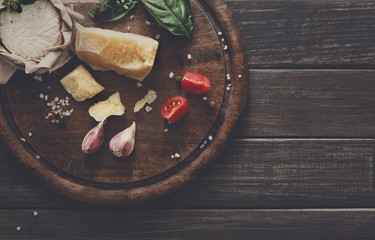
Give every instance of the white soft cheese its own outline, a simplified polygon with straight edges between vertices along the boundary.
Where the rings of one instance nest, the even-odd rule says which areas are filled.
[[[12,12],[8,9],[0,14],[0,39],[4,46],[12,53],[20,56],[26,59],[34,59],[44,57],[49,53],[48,49],[61,44],[63,39],[60,30],[62,22],[57,11],[49,0],[38,0],[33,3],[34,4],[22,5],[22,13]]]

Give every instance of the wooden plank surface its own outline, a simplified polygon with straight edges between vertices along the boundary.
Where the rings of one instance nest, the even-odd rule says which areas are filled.
[[[249,64],[250,68],[360,68],[375,68],[375,24],[375,1],[337,0],[332,1],[318,0],[268,0],[264,1],[252,0],[226,0],[232,10],[243,35],[248,52]]]
[[[375,137],[375,70],[250,70],[249,89],[249,96],[246,111],[237,125],[235,135],[242,137],[256,137],[283,136],[304,137],[308,136],[319,137]]]
[[[88,239],[92,240],[97,239],[328,239],[332,240],[357,239],[371,239],[375,233],[373,225],[375,218],[375,209],[311,209],[290,211],[286,210],[147,210],[109,210],[96,212],[84,210],[36,210],[39,216],[33,217],[33,211],[27,210],[0,210],[0,230],[2,239],[26,239],[30,240],[49,239]],[[20,231],[15,230],[18,226],[22,227]]]
[[[232,141],[223,155],[194,181],[186,187],[158,200],[139,204],[135,207],[146,208],[278,208],[339,207],[375,207],[375,195],[373,169],[373,162],[375,147],[375,139],[352,140],[322,139],[246,139]],[[60,208],[81,207],[86,208],[90,206],[65,199],[46,189],[33,179],[20,170],[16,164],[9,163],[7,159],[0,167],[0,182],[2,182],[0,204],[4,208],[8,207],[15,208]]]

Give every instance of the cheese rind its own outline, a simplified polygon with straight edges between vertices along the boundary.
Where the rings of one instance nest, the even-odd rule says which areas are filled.
[[[89,115],[99,122],[104,120],[108,118],[110,116],[115,115],[120,116],[124,114],[125,110],[125,106],[122,104],[119,92],[117,92],[113,94],[106,100],[105,101],[101,101],[93,105],[89,108]]]
[[[60,82],[68,93],[70,93],[76,101],[83,101],[88,98],[92,98],[100,92],[104,90],[104,87],[97,83],[90,73],[83,65],[79,65],[79,66],[63,78]]]
[[[98,28],[77,28],[76,44],[75,48],[77,56],[83,61],[87,63],[95,70],[105,71],[112,70],[119,74],[141,81],[149,74],[153,66],[158,46],[158,42],[153,39],[148,37],[130,33],[124,33],[116,31]]]

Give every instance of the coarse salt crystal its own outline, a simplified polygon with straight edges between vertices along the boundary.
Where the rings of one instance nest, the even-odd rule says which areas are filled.
[[[242,75],[238,75],[239,78],[242,78]]]
[[[149,90],[147,94],[146,94],[144,98],[145,98],[148,104],[152,104],[157,98],[157,92],[153,90]]]
[[[39,96],[42,100],[44,98],[44,94],[42,93],[41,92]]]
[[[230,87],[226,87],[226,89],[228,92],[231,88]]]
[[[127,28],[128,32],[130,32],[131,27],[129,25]]]
[[[207,99],[207,97],[205,96],[202,98],[205,102]]]
[[[57,102],[59,101],[59,98],[57,97],[55,97],[54,101]]]
[[[70,109],[70,113],[74,112],[73,111],[73,109]]]
[[[230,78],[230,74],[227,74],[226,76],[227,80],[228,80],[232,79]]]
[[[156,34],[155,38],[156,40],[160,39],[160,34],[158,34],[160,33]]]
[[[223,50],[227,50],[228,48],[228,46],[226,45],[224,45]]]
[[[221,36],[222,34],[222,32],[218,32],[218,35]]]
[[[33,215],[35,218],[38,214],[38,212],[34,211],[33,214]]]
[[[226,86],[231,87],[233,85],[230,83]]]
[[[211,142],[213,139],[212,135],[209,135],[208,138]]]
[[[174,159],[176,157],[173,155],[171,155],[171,159]]]
[[[26,142],[26,139],[22,137],[20,139],[21,141]]]
[[[152,107],[148,106],[145,107],[146,112],[150,112],[152,109]]]
[[[151,22],[147,20],[145,22],[148,26],[149,24],[150,26]]]
[[[37,75],[36,75],[32,77],[34,78],[33,79],[40,81],[42,81],[42,77]]]
[[[176,153],[173,155],[177,158],[180,158],[180,154]]]
[[[36,155],[35,157],[36,159],[40,159],[40,155]]]
[[[174,76],[174,73],[172,72],[169,73],[169,77],[171,80]]]
[[[130,18],[131,20],[134,19],[134,15],[131,15]]]
[[[223,38],[220,40],[223,42],[226,40]]]
[[[206,139],[203,144],[207,144],[207,143]]]
[[[192,57],[191,54],[187,54],[187,59],[190,60],[191,60]]]
[[[46,102],[48,99],[48,95],[44,95],[46,96],[44,98]]]
[[[17,226],[16,230],[19,231],[21,230],[21,227],[19,226]]]
[[[203,144],[201,146],[200,144],[200,149],[202,149],[206,146]]]
[[[32,134],[30,131],[28,134],[31,138]]]
[[[167,128],[162,131],[167,132],[168,132],[168,128]]]

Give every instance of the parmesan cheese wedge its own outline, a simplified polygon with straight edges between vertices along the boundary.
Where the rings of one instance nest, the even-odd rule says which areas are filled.
[[[22,5],[23,12],[19,13],[10,10],[9,8],[0,14],[0,37],[1,41],[8,51],[29,60],[44,57],[49,53],[50,49],[61,44],[63,41],[62,35],[60,30],[62,22],[61,18],[55,8],[49,0],[39,0],[27,5]]]
[[[62,79],[61,78],[60,82],[63,86],[67,92],[71,94],[73,98],[77,101],[83,101],[88,98],[92,98],[104,89],[101,85],[97,83],[88,70],[82,65],[80,65]]]
[[[122,116],[125,112],[125,107],[121,102],[120,96],[119,92],[116,92],[107,99],[107,100],[99,102],[95,104],[89,108],[89,112],[90,116],[94,118],[95,120],[99,122],[104,120],[113,115]]]
[[[83,61],[87,63],[95,70],[105,71],[112,70],[119,74],[141,81],[149,74],[153,66],[158,46],[158,42],[151,38],[131,33],[124,33],[111,30],[96,28],[79,28],[77,31],[75,51],[78,57]]]

